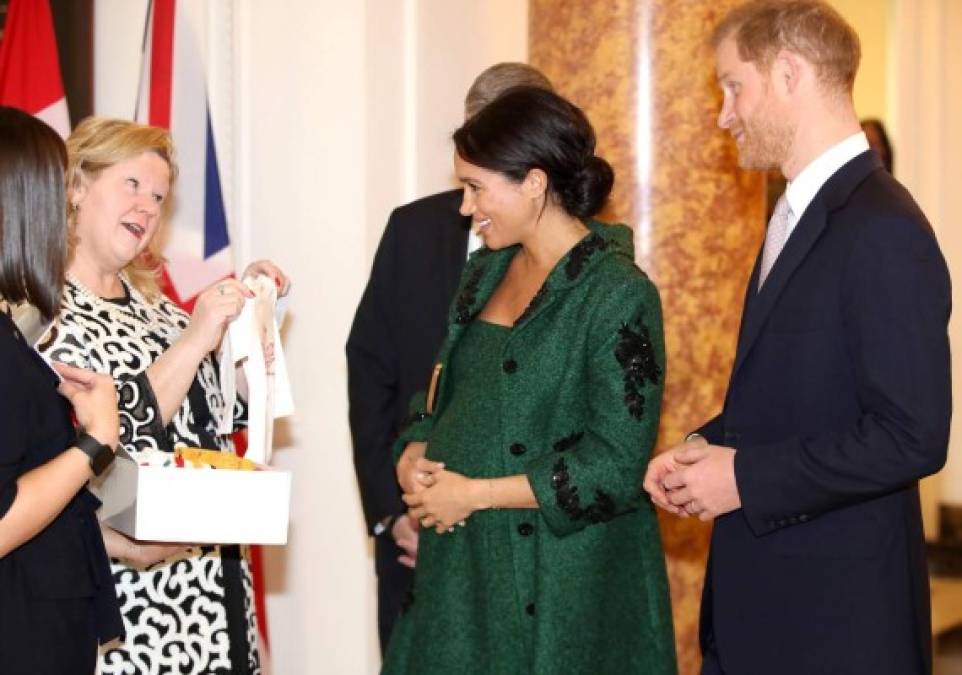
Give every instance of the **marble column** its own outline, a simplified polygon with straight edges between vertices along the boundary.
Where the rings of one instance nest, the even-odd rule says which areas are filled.
[[[764,229],[764,184],[761,175],[738,170],[735,145],[715,125],[720,99],[708,37],[715,22],[740,0],[610,0],[602,4],[591,0],[529,0],[529,60],[549,77],[560,92],[585,110],[599,135],[598,152],[614,165],[617,183],[603,219],[629,223],[634,227],[638,263],[659,286],[664,309],[669,368],[658,449],[668,447],[720,409],[732,364],[744,290]],[[670,576],[680,673],[697,674],[700,661],[697,642],[698,611],[710,526],[695,521],[663,516],[661,522]]]

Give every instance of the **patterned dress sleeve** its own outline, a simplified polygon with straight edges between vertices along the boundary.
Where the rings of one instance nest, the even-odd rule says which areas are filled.
[[[248,427],[248,414],[249,408],[247,402],[242,397],[238,396],[233,406],[234,431],[239,431]]]
[[[665,365],[660,302],[654,285],[640,274],[608,295],[599,306],[589,332],[587,378],[584,384],[588,424],[584,430],[558,442],[552,452],[532,460],[526,467],[526,473],[537,499],[542,516],[552,531],[559,536],[570,534],[592,524],[606,521],[639,507],[643,473],[657,436]]]
[[[149,450],[173,451],[163,423],[160,408],[146,372],[149,363],[133,363],[134,356],[127,357],[122,353],[122,343],[98,338],[93,329],[85,326],[81,316],[75,313],[66,312],[61,314],[49,337],[37,347],[50,359],[111,375],[114,380],[118,394],[118,409],[120,421],[120,443],[129,453]],[[110,330],[104,323],[93,325]]]

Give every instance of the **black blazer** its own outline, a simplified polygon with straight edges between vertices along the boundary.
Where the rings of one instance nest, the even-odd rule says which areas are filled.
[[[802,217],[759,293],[757,263],[749,283],[734,366],[722,413],[699,430],[711,442],[736,448],[735,471],[743,508],[719,518],[714,525],[702,610],[702,648],[713,647],[725,672],[740,675],[914,674],[931,672],[929,595],[917,480],[944,466],[952,404],[947,326],[951,299],[948,271],[929,224],[908,192],[867,151],[847,163],[822,187]]]
[[[123,633],[119,607],[96,515],[99,501],[83,488],[43,531],[0,559],[0,669],[4,674],[37,673],[93,673],[98,645]],[[8,511],[17,496],[17,478],[61,454],[74,437],[67,401],[56,392],[57,378],[31,347],[27,345],[7,315],[0,310],[0,493],[0,517]]]
[[[426,388],[434,360],[445,335],[447,311],[466,260],[470,218],[459,215],[462,190],[453,190],[430,196],[393,210],[374,258],[370,279],[360,302],[347,343],[350,422],[354,451],[354,461],[368,530],[387,516],[405,512],[400,496],[391,450],[413,394]]]

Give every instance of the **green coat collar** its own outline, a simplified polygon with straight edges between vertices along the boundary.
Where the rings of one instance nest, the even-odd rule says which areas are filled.
[[[516,328],[530,318],[550,292],[574,287],[589,276],[588,272],[602,260],[610,256],[622,255],[633,261],[634,251],[631,228],[620,224],[611,225],[588,219],[585,224],[590,231],[565,255],[561,258],[549,274],[544,284],[515,325]],[[456,297],[449,314],[449,324],[464,325],[470,322],[482,309],[500,282],[520,245],[515,245],[499,250],[482,248],[472,254],[467,263]]]

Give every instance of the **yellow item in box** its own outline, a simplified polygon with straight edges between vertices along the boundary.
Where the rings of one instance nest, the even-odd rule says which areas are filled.
[[[223,469],[250,471],[257,470],[257,466],[254,462],[230,453],[209,449],[186,447],[178,447],[175,451],[175,457],[189,463],[195,468],[209,467]]]

